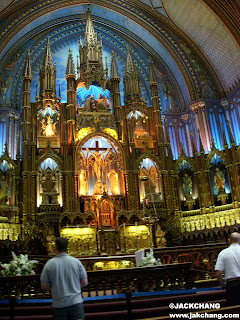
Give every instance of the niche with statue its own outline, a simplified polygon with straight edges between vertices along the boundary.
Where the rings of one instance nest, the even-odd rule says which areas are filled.
[[[162,187],[161,178],[157,165],[153,160],[149,158],[144,158],[146,159],[143,159],[140,165],[139,177],[140,197],[140,201],[143,202],[157,202],[162,200]]]
[[[57,163],[51,158],[46,158],[40,165],[38,173],[38,192],[37,203],[39,207],[46,206],[58,206],[62,205],[62,193],[61,176],[61,172],[59,167]]]
[[[214,200],[216,205],[223,205],[232,201],[231,198],[231,191],[229,179],[227,169],[224,163],[224,161],[218,154],[214,154],[214,155],[211,160],[210,167],[210,174],[211,178],[212,190],[214,196]]]
[[[182,160],[178,165],[179,190],[179,196],[182,203],[182,210],[189,210],[196,209],[198,205],[197,196],[197,185],[195,182],[194,174],[193,169],[190,163],[185,160]]]

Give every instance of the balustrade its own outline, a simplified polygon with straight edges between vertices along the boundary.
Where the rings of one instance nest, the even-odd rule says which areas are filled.
[[[94,271],[88,272],[88,277],[89,285],[83,289],[83,296],[85,297],[103,295],[116,294],[124,292],[138,292],[170,290],[184,289],[192,288],[194,285],[192,269],[192,263],[182,263],[178,264],[133,268],[112,270]],[[33,276],[1,277],[0,278],[0,299],[5,299],[17,297],[20,293],[22,298],[50,298],[50,292],[45,292],[40,289],[40,275],[31,275]]]

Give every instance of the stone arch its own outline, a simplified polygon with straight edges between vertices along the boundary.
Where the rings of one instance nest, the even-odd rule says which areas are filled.
[[[224,154],[220,151],[215,148],[207,155],[206,162],[206,167],[209,169],[210,168],[212,159],[215,154],[217,154],[222,160],[223,158],[224,164],[226,161]]]
[[[110,195],[121,195],[125,193],[125,189],[123,173],[126,167],[125,156],[122,147],[119,142],[111,136],[101,131],[97,132],[94,132],[81,140],[77,146],[75,160],[76,174],[78,178],[78,196],[87,195],[102,195],[105,191]]]
[[[183,155],[176,161],[175,166],[175,170],[176,172],[179,171],[179,166],[184,159],[187,163],[189,163],[192,168],[193,171],[195,171],[195,164],[193,160],[185,155]]]
[[[159,162],[158,160],[157,162],[153,160],[154,158],[157,160],[156,157],[152,157],[152,154],[147,153],[151,156],[149,157],[144,157],[144,154],[138,161],[139,181],[140,201],[144,200],[146,196],[150,196],[150,194],[158,194],[160,200],[162,197],[163,190],[162,178],[160,172]]]
[[[62,167],[61,162],[57,156],[53,156],[53,152],[48,152],[38,160],[37,165],[37,204],[38,208],[41,204],[47,205],[48,204],[53,204],[63,206],[63,197],[62,174]]]

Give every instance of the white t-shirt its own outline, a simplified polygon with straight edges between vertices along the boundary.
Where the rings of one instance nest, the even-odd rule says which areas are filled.
[[[227,248],[223,250],[219,253],[215,267],[215,270],[223,271],[224,272],[225,280],[233,278],[237,278],[240,277],[240,245],[236,243],[233,243]]]

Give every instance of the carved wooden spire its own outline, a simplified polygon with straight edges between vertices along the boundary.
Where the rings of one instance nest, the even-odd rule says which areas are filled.
[[[105,89],[106,81],[105,73],[104,71],[102,57],[102,40],[98,41],[97,37],[97,33],[95,32],[93,24],[90,9],[87,12],[87,19],[86,23],[85,34],[83,44],[80,40],[79,44],[80,64],[80,79],[78,80],[85,82],[87,90],[94,80],[99,83],[103,89]]]
[[[117,65],[114,51],[112,51],[111,69],[111,79],[120,79],[120,78]]]
[[[40,67],[40,93],[42,98],[46,97],[45,96],[45,93],[52,93],[56,94],[56,63],[54,66],[53,62],[50,45],[50,40],[48,36],[45,54],[44,63],[42,67]]]
[[[75,75],[75,68],[73,60],[72,52],[71,48],[69,48],[69,52],[67,64],[66,71],[66,75]]]
[[[130,49],[128,46],[127,53],[127,61],[124,76],[124,83],[125,95],[127,102],[132,102],[140,100],[141,96],[140,83],[140,76],[136,66],[135,67],[131,53]]]

